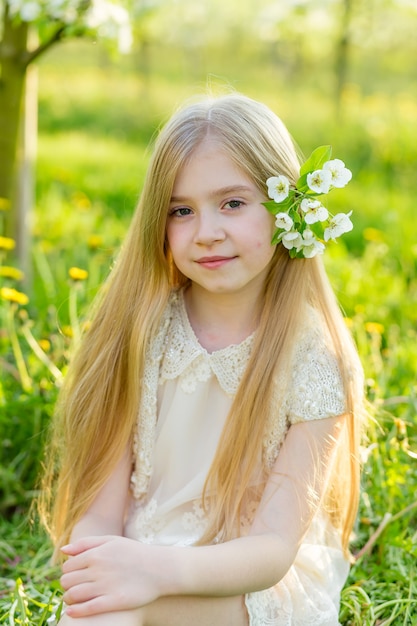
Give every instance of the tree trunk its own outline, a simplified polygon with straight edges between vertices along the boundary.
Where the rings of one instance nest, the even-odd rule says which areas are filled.
[[[344,0],[340,36],[337,46],[336,63],[336,88],[335,93],[336,107],[336,111],[338,118],[341,114],[341,107],[343,91],[347,81],[350,47],[350,32],[353,7],[353,0]]]
[[[14,209],[16,216],[15,222],[16,226],[14,235],[16,242],[16,251],[20,269],[24,271],[26,288],[31,285],[31,269],[29,256],[31,240],[31,216],[35,203],[35,188],[34,171],[37,149],[38,103],[38,73],[36,64],[32,64],[27,68],[20,126],[20,134],[17,163],[17,182]]]
[[[0,198],[5,199],[8,203],[10,210],[4,212],[4,219],[3,232],[6,236],[15,237],[17,232],[17,217],[13,209],[17,168],[19,131],[26,72],[26,64],[24,60],[27,50],[28,25],[26,23],[12,24],[9,18],[6,6],[3,29],[3,39],[0,49],[1,74],[0,81]]]

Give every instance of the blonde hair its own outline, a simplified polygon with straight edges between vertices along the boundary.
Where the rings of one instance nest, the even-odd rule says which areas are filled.
[[[190,104],[175,114],[161,132],[155,144],[140,200],[124,245],[96,306],[91,326],[73,360],[62,391],[54,420],[40,509],[57,547],[67,541],[75,524],[87,510],[131,441],[136,422],[147,347],[156,330],[172,289],[186,285],[188,281],[172,264],[166,240],[166,216],[176,176],[198,145],[209,135],[219,142],[227,155],[248,175],[265,195],[267,177],[281,173],[295,183],[298,177],[299,163],[293,142],[285,126],[267,106],[240,95],[233,94]],[[329,510],[341,529],[345,549],[356,513],[359,489],[358,455],[361,396],[352,374],[357,364],[357,357],[320,259],[291,259],[280,244],[276,249],[265,284],[261,318],[251,358],[227,419],[222,437],[206,482],[207,492],[214,490],[210,527],[202,540],[209,542],[221,531],[226,540],[234,535],[250,480],[256,470],[269,411],[274,377],[291,352],[294,334],[300,326],[306,305],[314,306],[328,330],[344,381],[347,411],[346,445],[340,445],[337,463],[344,465],[344,472],[335,471],[326,496]]]

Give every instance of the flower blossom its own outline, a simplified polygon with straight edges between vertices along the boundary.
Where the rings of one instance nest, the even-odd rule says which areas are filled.
[[[290,184],[288,178],[283,175],[268,178],[266,182],[268,189],[268,194],[269,198],[273,199],[276,203],[280,203],[288,197]]]
[[[70,278],[74,281],[83,281],[87,279],[88,277],[88,271],[77,267],[71,267],[68,272]]]
[[[326,242],[330,239],[335,239],[341,235],[352,230],[353,229],[353,225],[350,219],[352,211],[347,214],[343,213],[339,213],[334,216],[331,220],[328,227],[324,230],[324,239]]]
[[[303,234],[302,241],[303,256],[306,258],[314,258],[317,254],[321,254],[324,252],[325,246],[322,242],[318,241],[318,240],[314,234],[310,229],[306,229]]]
[[[331,184],[334,187],[338,188],[342,188],[346,186],[352,177],[352,172],[347,168],[342,160],[338,159],[334,159],[326,162],[323,166],[323,170],[330,172],[332,177]]]
[[[55,20],[68,24],[78,24],[94,31],[100,36],[117,41],[120,53],[126,53],[130,51],[133,39],[129,14],[125,8],[110,0],[53,0],[8,0],[9,12],[12,17],[18,17],[24,22],[40,21],[40,19]]]
[[[310,189],[316,193],[321,194],[325,194],[329,192],[332,181],[332,175],[330,171],[323,169],[319,169],[307,174],[307,184]]]
[[[320,201],[307,198],[304,198],[301,202],[301,208],[305,215],[305,222],[308,224],[313,224],[317,222],[322,222],[328,219],[329,215],[328,210],[322,205]]]
[[[122,7],[107,0],[92,0],[86,16],[86,23],[89,28],[98,29],[99,35],[112,39],[117,39],[120,52],[125,53],[129,52],[132,45],[132,35],[129,16],[128,12]]]
[[[289,231],[291,232],[284,233],[281,239],[281,241],[284,247],[289,250],[296,248],[298,251],[302,245],[303,240],[301,236],[298,232],[294,231]]]
[[[29,300],[28,296],[25,294],[13,288],[3,287],[0,290],[0,296],[1,298],[10,302],[14,302],[18,304],[24,305],[28,304]]]
[[[286,213],[284,212],[279,212],[281,213],[276,214],[275,226],[286,231],[290,231],[294,223],[292,218]]]
[[[8,251],[12,250],[16,247],[16,243],[14,239],[7,237],[0,236],[0,249],[6,250]]]

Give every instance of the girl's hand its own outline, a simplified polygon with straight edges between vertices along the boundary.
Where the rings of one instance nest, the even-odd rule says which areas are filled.
[[[133,540],[117,536],[84,537],[62,548],[62,552],[70,558],[64,563],[61,584],[65,591],[63,598],[68,607],[67,614],[72,617],[81,617],[118,610],[134,609],[153,601],[163,594],[164,565],[162,561],[164,555],[160,547],[145,545]]]

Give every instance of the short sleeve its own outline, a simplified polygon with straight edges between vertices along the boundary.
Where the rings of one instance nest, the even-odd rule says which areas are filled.
[[[335,354],[331,350],[319,328],[310,328],[303,335],[295,348],[292,359],[292,364],[286,401],[286,412],[289,423],[293,424],[310,420],[320,419],[343,414],[346,410],[346,402],[342,377]]]

